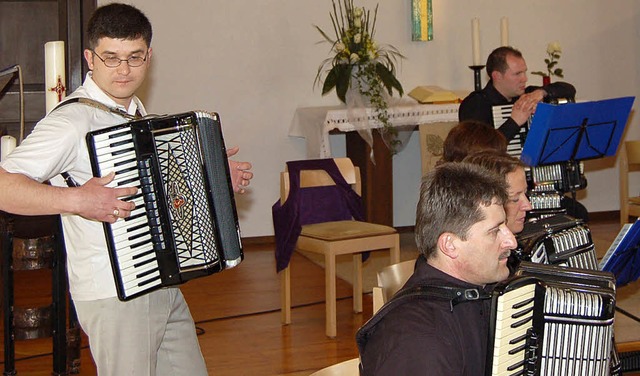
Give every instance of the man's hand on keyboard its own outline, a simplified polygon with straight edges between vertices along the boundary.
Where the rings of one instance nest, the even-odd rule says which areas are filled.
[[[76,190],[74,199],[77,206],[76,213],[86,218],[106,222],[113,223],[119,218],[127,218],[135,207],[135,203],[124,201],[120,199],[134,195],[137,191],[137,187],[129,187],[111,188],[106,186],[114,179],[115,174],[113,172],[101,178],[94,177],[89,180],[79,188],[73,188]]]

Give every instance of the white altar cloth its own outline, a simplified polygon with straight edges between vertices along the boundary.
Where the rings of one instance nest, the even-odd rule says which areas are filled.
[[[326,106],[324,107],[305,107],[297,108],[292,120],[289,131],[289,136],[306,138],[307,148],[307,157],[311,159],[316,158],[326,158],[331,157],[331,148],[329,140],[329,132],[335,129],[344,132],[356,131],[353,124],[349,123],[346,106]],[[398,127],[430,123],[453,122],[458,122],[458,103],[448,104],[422,104],[409,97],[405,97],[388,109],[389,118],[393,126]],[[377,128],[381,126],[373,113],[373,109],[367,107],[367,115],[371,128]]]

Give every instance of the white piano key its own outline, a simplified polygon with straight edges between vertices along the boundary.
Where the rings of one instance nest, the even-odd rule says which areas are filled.
[[[134,295],[140,292],[145,291],[153,287],[161,285],[161,280],[159,270],[157,272],[151,275],[146,278],[142,281],[131,281],[129,283],[123,284],[124,289],[128,296]],[[145,282],[152,281],[149,283],[145,283],[143,286],[142,283],[143,281]]]
[[[132,221],[127,222],[121,219],[115,223],[121,222],[126,225],[115,227],[112,225],[111,231],[114,238],[128,231],[128,229],[139,226],[146,227],[149,232],[148,219],[144,216],[133,219]]]
[[[155,252],[152,251],[142,257],[130,258],[126,260],[119,260],[120,271],[122,275],[129,274],[133,271],[138,270],[144,270],[146,264],[158,266]],[[135,265],[145,263],[144,265],[137,266]]]
[[[116,250],[118,258],[128,255],[132,252],[137,252],[141,253],[148,249],[152,249],[153,247],[151,236],[149,233],[147,236],[133,241],[123,241],[117,244],[117,250]]]
[[[133,179],[137,179],[139,178],[139,174],[137,170],[133,170],[120,174],[116,174],[116,175],[113,181],[117,184]],[[129,185],[133,182],[128,182]]]
[[[120,231],[116,234],[113,234],[114,243],[115,242],[119,244],[124,241],[129,240],[134,241],[141,238],[140,234],[141,235],[149,233],[149,229],[142,227],[138,227],[132,230]]]
[[[130,129],[128,128],[123,127],[123,128],[114,129],[114,130],[97,134],[95,134],[92,136],[95,142],[102,142],[107,141],[116,137],[123,137],[127,135],[131,136],[132,134]]]
[[[105,170],[109,169],[111,170],[115,170],[132,167],[137,167],[137,161],[135,155],[122,155],[117,158],[112,158],[105,160],[99,162],[99,166],[101,170]]]

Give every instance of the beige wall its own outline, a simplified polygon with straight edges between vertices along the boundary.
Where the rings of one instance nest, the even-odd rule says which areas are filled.
[[[145,11],[154,24],[154,52],[151,76],[142,94],[151,112],[164,113],[201,109],[218,111],[222,117],[227,145],[241,145],[239,158],[253,162],[255,174],[250,193],[238,198],[243,236],[272,236],[271,206],[280,194],[278,174],[286,160],[305,158],[305,141],[286,136],[295,107],[338,104],[334,94],[324,97],[312,86],[318,64],[328,56],[327,45],[316,45],[322,39],[312,25],[330,29],[329,13],[331,0],[191,0],[173,1],[137,0],[130,2]],[[501,17],[508,16],[510,25],[510,44],[520,49],[526,57],[530,71],[543,69],[546,44],[557,39],[565,50],[559,64],[566,72],[565,79],[577,86],[579,99],[601,99],[639,94],[638,75],[640,48],[638,41],[640,2],[629,0],[524,0],[520,1],[496,0],[433,0],[435,40],[428,42],[412,42],[410,32],[410,0],[380,0],[377,35],[379,42],[395,45],[407,58],[400,67],[399,78],[407,92],[417,85],[434,84],[454,89],[471,90],[473,86],[471,71],[467,67],[472,60],[470,22],[473,17],[480,17],[482,59],[500,42],[499,25]],[[420,171],[418,142],[415,135],[406,149],[395,158],[395,202],[394,225],[401,226],[413,225]],[[617,158],[587,163],[589,186],[581,201],[592,211],[618,210]],[[629,122],[626,139],[640,139],[637,116]],[[344,154],[344,142],[340,136],[333,136],[334,154]],[[356,4],[363,4],[372,8],[377,2],[356,0]],[[530,84],[540,84],[540,76],[530,76]]]

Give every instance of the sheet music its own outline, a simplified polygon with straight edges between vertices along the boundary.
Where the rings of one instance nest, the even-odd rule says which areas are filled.
[[[599,265],[599,268],[601,271],[611,258],[615,251],[618,247],[624,238],[625,238],[633,224],[628,223],[623,225],[622,229],[620,231],[605,254]]]
[[[623,227],[602,260],[599,266],[604,271],[610,272],[614,274],[616,278],[616,286],[622,286],[640,279],[640,255],[639,251],[640,243],[640,218],[632,224],[623,225]]]

